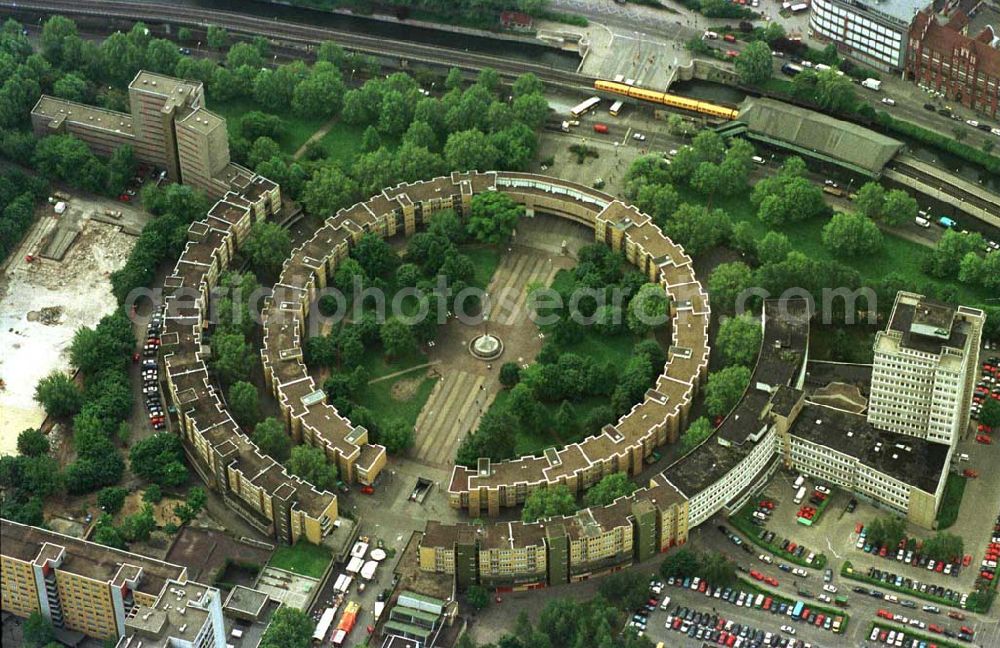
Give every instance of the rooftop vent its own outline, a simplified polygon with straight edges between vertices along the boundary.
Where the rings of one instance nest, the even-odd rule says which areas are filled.
[[[822,423],[822,419],[816,419],[816,425],[821,425]]]

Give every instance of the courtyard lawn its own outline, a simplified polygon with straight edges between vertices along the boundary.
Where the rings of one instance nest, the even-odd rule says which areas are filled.
[[[949,473],[947,479],[941,505],[937,517],[937,530],[947,529],[954,524],[957,518],[967,482],[967,478],[954,473]]]
[[[427,359],[426,355],[417,348],[413,348],[409,353],[387,360],[381,348],[369,350],[360,364],[365,367],[369,374],[369,380],[411,368],[426,363]]]
[[[321,126],[327,121],[323,118],[304,118],[293,115],[289,110],[279,115],[286,130],[284,135],[277,140],[283,152],[290,155],[294,154],[308,139]],[[239,127],[240,119],[246,112],[258,110],[265,113],[274,114],[271,110],[267,109],[251,99],[242,98],[224,102],[214,102],[211,109],[227,119],[229,129],[231,134],[239,134]]]
[[[871,256],[842,259],[831,254],[822,241],[822,230],[827,221],[823,219],[813,219],[808,221],[783,226],[777,230],[789,237],[792,249],[816,260],[832,260],[848,266],[858,271],[862,279],[878,280],[891,273],[898,273],[912,283],[927,282],[940,286],[950,285],[957,288],[957,302],[970,305],[982,304],[989,295],[985,289],[973,287],[956,281],[938,280],[920,271],[920,259],[931,249],[883,231],[883,247],[879,253]],[[749,222],[758,238],[762,238],[771,229],[756,217],[756,210],[745,195],[713,201],[712,206],[723,209],[730,215],[734,223],[742,221]],[[686,188],[679,188],[682,201],[701,204],[705,198]]]
[[[280,546],[272,556],[268,564],[269,566],[288,571],[293,573],[318,579],[322,577],[332,558],[330,552],[324,547],[312,544],[306,541],[301,541],[292,546]]]
[[[360,405],[368,409],[377,423],[383,428],[394,420],[400,420],[410,427],[414,427],[419,414],[429,397],[438,379],[425,377],[423,371],[415,371],[395,379],[390,379],[368,384],[360,389],[354,400]],[[420,381],[414,390],[405,398],[398,398],[393,396],[393,388],[399,381]]]
[[[501,259],[501,252],[496,247],[477,244],[466,244],[459,247],[460,252],[469,256],[475,269],[472,285],[485,290],[488,286]]]
[[[322,148],[327,158],[349,166],[362,151],[362,140],[363,130],[337,120],[323,137],[318,140],[318,146]]]

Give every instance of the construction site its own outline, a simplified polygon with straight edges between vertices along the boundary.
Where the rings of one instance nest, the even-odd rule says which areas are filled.
[[[81,326],[93,326],[116,305],[111,292],[110,274],[123,266],[149,215],[137,207],[108,198],[56,192],[49,201],[38,206],[35,223],[19,247],[0,267],[0,348],[5,349],[0,359],[0,408],[5,413],[0,419],[0,454],[15,453],[17,436],[24,428],[42,426],[46,414],[34,399],[35,386],[39,380],[54,370],[70,371],[68,352],[75,331]]]

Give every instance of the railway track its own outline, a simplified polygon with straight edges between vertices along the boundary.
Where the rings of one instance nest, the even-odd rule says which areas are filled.
[[[897,160],[889,166],[896,172],[914,179],[930,187],[935,188],[961,201],[990,213],[1000,213],[1000,197],[985,191],[987,198],[964,189],[941,179],[931,174],[907,164],[905,160]]]
[[[19,0],[0,0],[0,13],[33,12],[59,13],[63,15],[137,20],[152,24],[169,23],[173,25],[202,28],[212,25],[222,27],[231,32],[250,35],[261,35],[278,40],[314,45],[331,39],[347,49],[375,55],[397,57],[408,61],[429,64],[445,63],[473,73],[489,66],[507,76],[511,77],[530,72],[549,84],[572,88],[592,87],[594,78],[529,62],[511,61],[473,52],[409,42],[387,40],[382,38],[327,28],[275,20],[224,11],[184,6],[179,7],[161,3],[134,3],[111,0],[49,0],[45,1]]]

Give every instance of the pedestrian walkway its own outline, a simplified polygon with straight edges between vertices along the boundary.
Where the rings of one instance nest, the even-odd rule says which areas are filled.
[[[489,321],[504,325],[513,325],[528,317],[527,307],[528,287],[534,284],[545,286],[549,286],[559,268],[551,259],[532,250],[522,251],[516,249],[504,256],[487,289],[490,301]]]
[[[478,423],[478,419],[492,401],[494,394],[486,388],[487,377],[464,371],[453,370],[445,373],[442,379],[436,384],[415,425],[415,442],[411,453],[416,460],[435,465],[447,465],[452,463],[457,449],[462,440]]]

